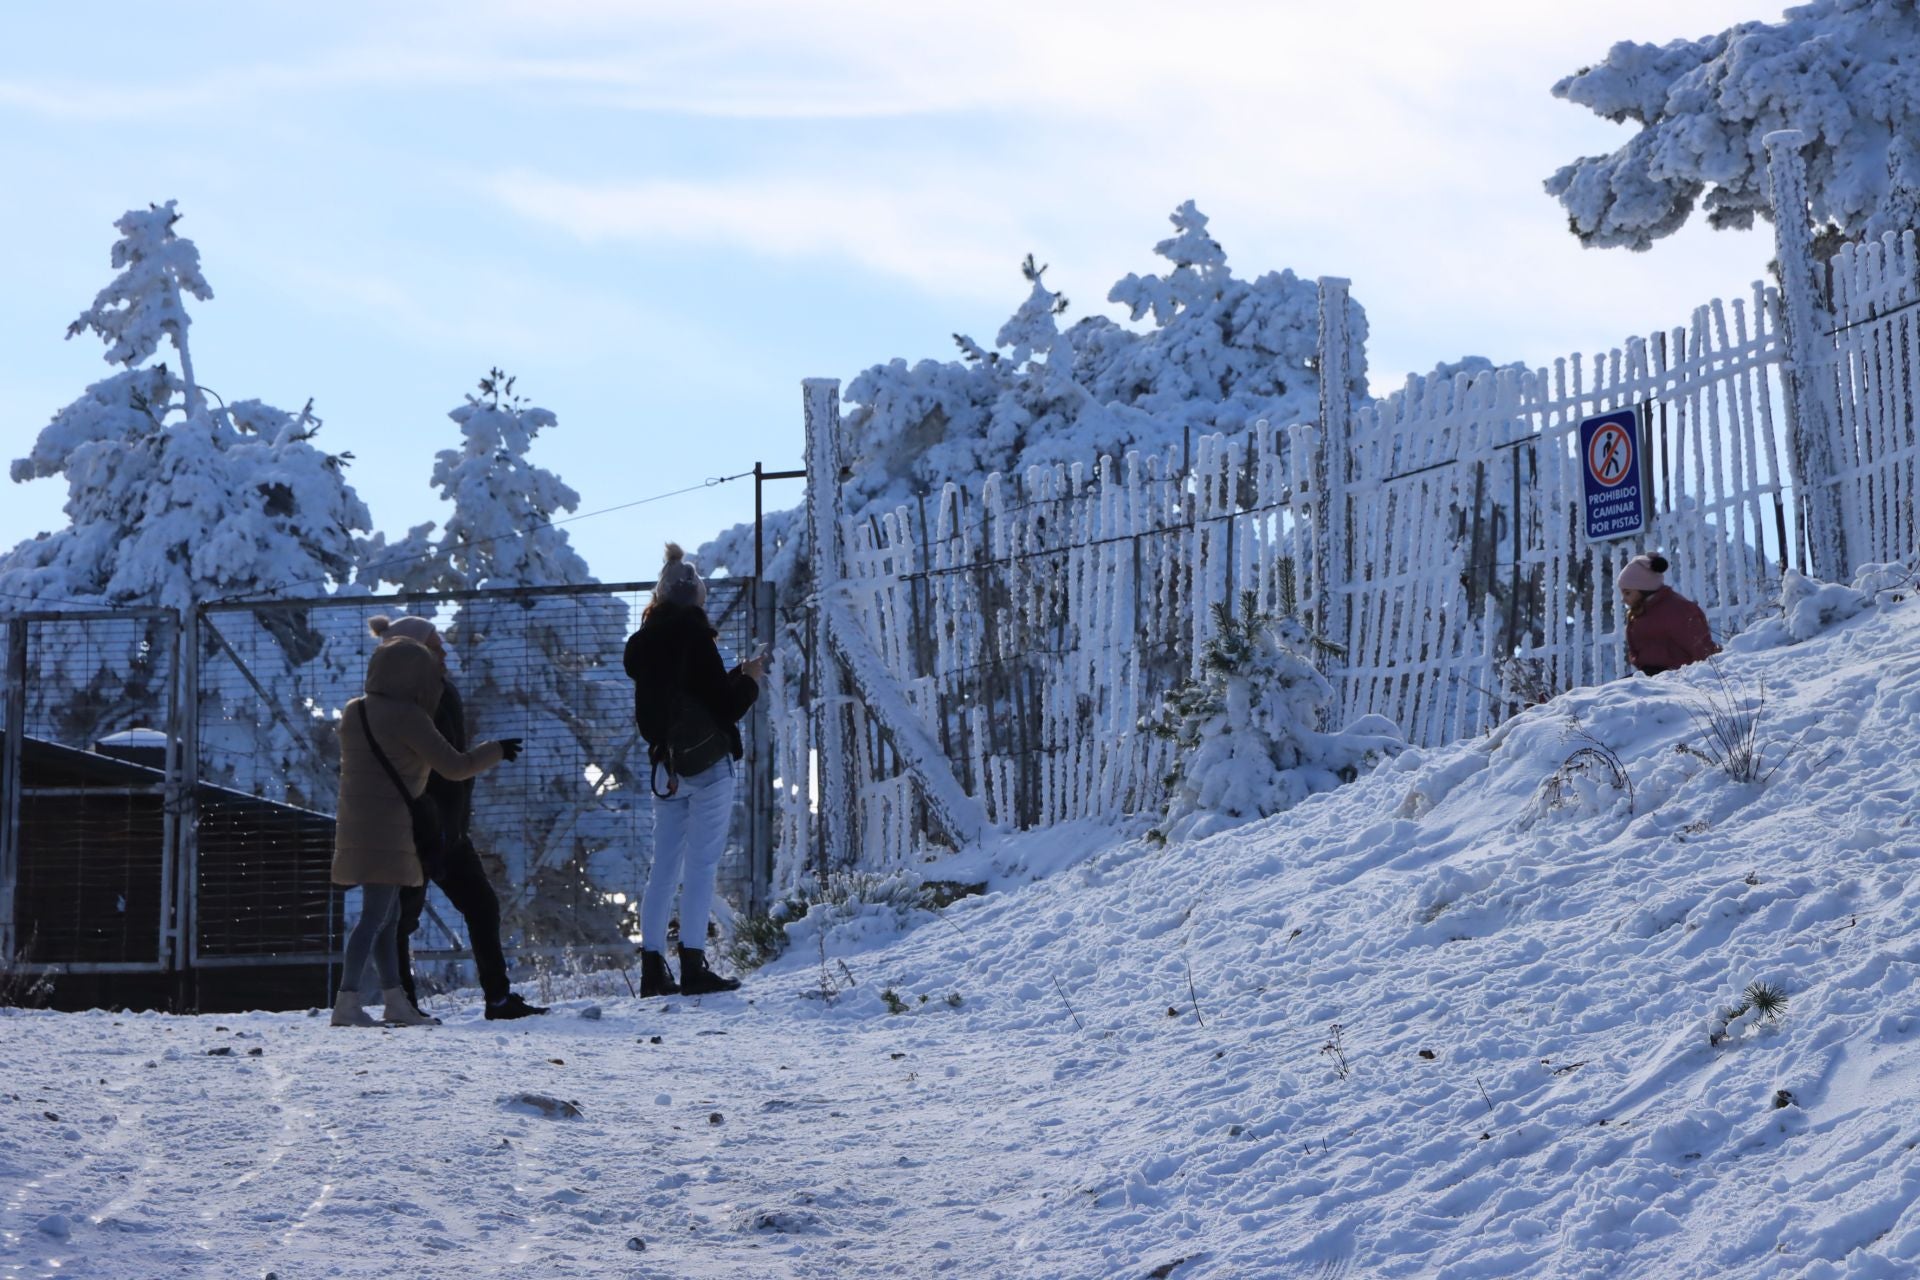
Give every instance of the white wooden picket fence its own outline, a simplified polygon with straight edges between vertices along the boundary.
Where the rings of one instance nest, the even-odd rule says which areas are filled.
[[[1915,232],[1843,250],[1833,265],[1832,284],[1838,448],[1835,468],[1847,547],[1854,565],[1901,560],[1915,553],[1916,460],[1920,447],[1916,431],[1916,382],[1920,380],[1920,255],[1916,254]]]
[[[1542,696],[1625,674],[1623,623],[1613,578],[1631,555],[1658,548],[1675,563],[1670,577],[1726,636],[1769,608],[1788,569],[1839,578],[1858,565],[1914,555],[1915,372],[1920,366],[1920,262],[1911,232],[1816,265],[1805,228],[1792,217],[1775,230],[1783,283],[1697,308],[1687,323],[1547,367],[1423,381],[1357,407],[1323,395],[1319,420],[1193,440],[1189,457],[1128,455],[951,485],[872,521],[846,522],[835,485],[810,486],[818,586],[809,703],[789,700],[778,727],[784,777],[813,779],[788,788],[779,844],[818,865],[899,866],[928,841],[969,840],[985,826],[1030,827],[1157,809],[1163,798],[1167,743],[1139,731],[1139,719],[1198,664],[1219,606],[1293,612],[1326,647],[1320,660],[1337,693],[1333,726],[1370,711],[1393,719],[1413,742],[1432,745],[1483,731]],[[1592,414],[1635,408],[1650,491],[1650,528],[1635,539],[1587,542],[1580,518],[1579,423]],[[1342,386],[1349,356],[1346,282],[1322,279],[1319,362],[1325,386]],[[811,473],[837,475],[837,383],[807,384]],[[1775,201],[1802,209],[1805,176],[1794,137],[1769,138]]]

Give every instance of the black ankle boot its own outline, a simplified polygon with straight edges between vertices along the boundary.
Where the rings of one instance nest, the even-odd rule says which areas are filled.
[[[738,989],[742,983],[737,979],[722,977],[712,972],[707,966],[703,951],[680,947],[679,952],[682,979],[681,990],[687,995],[695,995],[730,992]]]
[[[675,980],[667,965],[664,955],[658,951],[641,950],[641,966],[642,970],[640,992],[642,998],[679,994],[682,988]]]

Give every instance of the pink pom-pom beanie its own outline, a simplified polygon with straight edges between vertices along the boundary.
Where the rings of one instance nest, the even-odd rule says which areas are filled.
[[[1663,589],[1666,585],[1664,575],[1670,563],[1662,556],[1642,554],[1631,559],[1617,576],[1616,587],[1644,592],[1653,592]]]

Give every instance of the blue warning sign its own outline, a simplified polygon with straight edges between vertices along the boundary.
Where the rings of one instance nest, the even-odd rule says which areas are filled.
[[[1585,534],[1590,542],[1641,533],[1647,524],[1647,502],[1638,431],[1639,414],[1637,409],[1624,409],[1583,419],[1579,429]]]

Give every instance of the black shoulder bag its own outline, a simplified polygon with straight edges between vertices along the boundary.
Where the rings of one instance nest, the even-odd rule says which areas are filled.
[[[364,704],[362,700],[355,705],[362,730],[376,758],[407,806],[410,815],[412,836],[417,856],[427,877],[436,880],[445,866],[445,837],[437,804],[424,794],[419,797],[412,796],[372,733]]]

